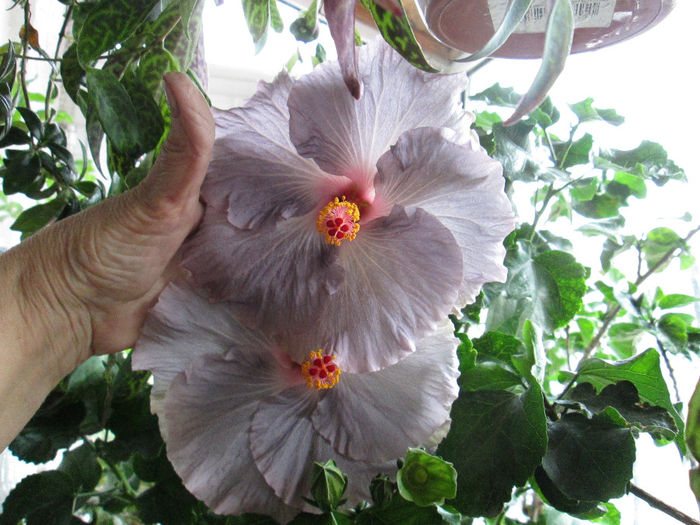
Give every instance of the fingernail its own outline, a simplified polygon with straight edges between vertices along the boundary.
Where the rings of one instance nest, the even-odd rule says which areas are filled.
[[[179,109],[175,98],[170,87],[168,78],[171,76],[166,74],[163,78],[163,84],[167,102],[171,113],[171,118],[177,118],[179,115]]]

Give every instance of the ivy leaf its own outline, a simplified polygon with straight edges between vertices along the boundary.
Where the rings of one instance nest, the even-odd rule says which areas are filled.
[[[397,473],[397,483],[399,492],[403,498],[420,506],[425,506],[435,504],[439,505],[443,504],[445,499],[451,499],[456,496],[457,484],[457,473],[450,463],[419,449],[411,448],[406,454],[403,465]]]
[[[398,17],[390,11],[383,8],[378,5],[372,0],[360,0],[362,4],[371,14],[380,32],[387,43],[397,51],[406,60],[411,64],[419,69],[429,72],[437,72],[437,70],[429,63],[416,39],[412,29],[408,21],[406,16]]]
[[[580,122],[585,122],[599,120],[604,121],[615,126],[621,125],[626,120],[613,109],[600,109],[592,107],[593,99],[589,97],[584,100],[574,104],[568,105],[577,116]]]
[[[542,467],[554,484],[569,498],[584,501],[606,501],[611,498],[620,497],[626,493],[627,485],[633,474],[632,469],[635,458],[635,443],[630,430],[619,426],[618,422],[606,412],[589,418],[577,413],[568,413],[548,426],[548,449],[542,461]]]
[[[537,385],[531,385],[529,389],[519,396],[507,391],[462,391],[453,405],[451,413],[452,426],[448,435],[438,447],[437,454],[453,464],[459,473],[459,482],[454,506],[462,513],[473,516],[496,516],[504,503],[510,499],[513,486],[523,485],[535,470],[547,448],[546,425],[542,392]]]
[[[73,492],[73,485],[71,477],[63,472],[55,470],[31,475],[26,477],[12,490],[3,503],[3,512],[0,516],[0,525],[16,525],[23,517],[28,525],[73,525],[83,523],[82,521],[72,516]]]
[[[607,386],[598,394],[592,385],[588,383],[580,383],[566,395],[568,399],[582,403],[592,414],[598,414],[604,412],[607,407],[611,407],[618,411],[628,424],[643,432],[649,432],[656,440],[671,441],[677,436],[677,429],[672,417],[665,409],[642,402],[639,397],[638,391],[630,381],[621,381]]]
[[[113,48],[117,43],[121,43],[146,21],[146,17],[159,0],[102,0],[93,7],[82,25],[77,40],[77,57],[81,65],[87,69],[103,53]]]
[[[640,400],[651,405],[661,407],[670,413],[676,425],[680,436],[682,436],[684,428],[682,419],[671,401],[670,395],[660,367],[659,353],[654,349],[650,349],[630,359],[610,363],[598,358],[591,358],[583,360],[579,365],[577,373],[579,383],[586,382],[590,383],[599,390],[608,385],[623,381],[629,381],[634,384],[639,394]],[[676,443],[683,453],[685,450],[685,445],[682,439],[677,438]]]

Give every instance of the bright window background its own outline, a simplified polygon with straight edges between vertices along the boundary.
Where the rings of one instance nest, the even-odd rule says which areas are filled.
[[[700,33],[695,26],[700,18],[700,0],[678,0],[676,8],[660,25],[632,40],[593,52],[570,56],[566,69],[550,93],[557,106],[593,97],[595,107],[615,109],[627,119],[621,129],[603,125],[593,130],[597,141],[618,149],[634,148],[643,139],[659,142],[665,147],[669,155],[688,174],[689,184],[671,182],[661,189],[651,185],[643,206],[628,211],[628,222],[640,233],[651,230],[655,217],[676,217],[688,210],[700,220],[700,159],[700,138],[697,131],[700,109],[696,103],[700,74],[696,55],[700,47]],[[219,7],[208,1],[204,15],[206,54],[210,73],[209,94],[215,106],[226,107],[237,106],[254,93],[259,80],[271,80],[298,49],[304,61],[294,66],[293,75],[309,71],[316,44],[298,44],[287,29],[297,14],[293,9],[280,4],[280,10],[285,21],[285,30],[279,35],[270,30],[264,50],[256,56],[238,0],[227,0]],[[693,516],[698,516],[698,507],[688,487],[687,476],[688,464],[682,464],[674,446],[656,448],[650,439],[643,438],[637,441],[639,459],[635,465],[635,483],[659,498]],[[540,65],[537,61],[495,60],[473,77],[470,92],[476,93],[496,82],[524,93]],[[44,48],[52,50],[63,5],[53,0],[36,0],[32,2],[35,25],[39,30]],[[622,510],[623,524],[665,525],[678,522],[631,496],[613,502]],[[17,481],[34,470],[33,466],[23,465],[6,452],[0,455],[0,501]],[[697,359],[691,363],[684,360],[675,362],[681,398],[688,401],[698,377],[700,368]],[[0,13],[0,39],[16,38],[18,9]],[[662,284],[667,291],[694,294],[689,270],[677,283]],[[13,245],[19,238],[0,223],[0,247]],[[325,25],[319,39],[331,59],[335,53]],[[41,66],[29,70],[40,79]],[[700,244],[695,242],[695,253],[700,257]],[[682,234],[687,230],[679,225],[678,232]]]

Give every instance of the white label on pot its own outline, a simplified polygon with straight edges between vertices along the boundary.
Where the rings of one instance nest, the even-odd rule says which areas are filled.
[[[608,28],[612,22],[616,0],[571,0],[572,9],[574,14],[575,28]],[[548,13],[547,6],[547,0],[533,0],[523,19],[514,32],[519,33],[545,33]],[[505,15],[508,0],[488,0],[488,6],[494,28],[499,26]]]

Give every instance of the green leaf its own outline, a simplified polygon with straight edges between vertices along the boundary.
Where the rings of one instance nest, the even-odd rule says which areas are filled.
[[[700,301],[700,298],[695,297],[682,294],[669,294],[661,297],[657,304],[658,308],[667,309],[681,307]]]
[[[94,448],[88,444],[84,444],[73,450],[67,451],[64,455],[58,470],[67,473],[72,479],[75,492],[87,492],[92,490],[97,484],[101,477],[102,469],[97,460],[97,456]]]
[[[194,516],[194,508],[198,501],[185,489],[178,477],[174,476],[156,484],[138,495],[136,502],[138,517],[145,523],[159,523],[163,525],[195,525],[195,521],[189,517]]]
[[[122,78],[122,83],[132,103],[136,113],[139,117],[138,124],[139,147],[141,152],[146,152],[155,148],[158,144],[164,132],[164,121],[159,107],[155,102],[147,86],[135,75],[128,73]]]
[[[321,510],[325,512],[329,512],[334,510],[343,502],[342,498],[346,488],[348,480],[347,476],[338,468],[332,459],[324,463],[315,462],[312,468],[311,479],[311,487],[310,492],[314,500]]]
[[[242,0],[243,9],[248,28],[251,35],[256,46],[256,51],[260,49],[257,46],[264,42],[267,32],[270,11],[269,2],[275,0]]]
[[[298,41],[305,42],[310,42],[314,40],[318,37],[318,5],[317,0],[313,0],[307,10],[300,12],[299,17],[290,25],[290,31]]]
[[[270,18],[270,25],[274,31],[279,33],[283,31],[284,26],[277,4],[277,0],[269,0]]]
[[[601,167],[607,167],[619,170],[636,172],[653,181],[658,185],[662,185],[672,179],[677,180],[686,180],[685,172],[669,159],[666,151],[660,144],[645,140],[638,147],[631,150],[614,150],[600,152],[600,158],[596,160],[596,166]]]
[[[18,231],[26,234],[30,234],[35,232],[58,218],[66,207],[67,203],[63,197],[58,197],[47,203],[34,206],[23,211],[20,215],[10,227],[11,230]]]
[[[574,17],[570,0],[555,0],[548,18],[541,66],[528,92],[521,98],[512,115],[506,120],[505,125],[511,125],[541,104],[549,90],[563,69],[570,50],[574,31]]]
[[[598,501],[583,501],[572,498],[563,493],[551,479],[540,465],[539,465],[535,471],[534,478],[536,485],[536,489],[539,489],[539,493],[543,496],[546,502],[558,510],[574,515],[587,512],[597,507]]]
[[[622,204],[620,200],[606,193],[597,195],[591,199],[583,202],[576,202],[573,209],[585,217],[596,219],[615,217],[619,215],[619,209]]]
[[[570,143],[566,142],[554,142],[554,148],[555,154],[559,160],[558,165],[560,168],[565,169],[575,165],[588,164],[591,150],[593,143],[593,137],[587,132],[583,137]]]
[[[569,106],[571,109],[577,116],[580,122],[585,122],[599,120],[604,121],[615,126],[621,125],[626,120],[613,109],[600,109],[592,107],[593,98],[589,98]]]
[[[439,505],[443,504],[445,499],[451,499],[456,496],[457,484],[457,473],[451,464],[420,449],[410,448],[405,456],[404,463],[397,473],[397,483],[399,492],[403,498],[420,506],[425,506],[435,504]]]
[[[598,190],[599,180],[595,177],[588,177],[590,178],[585,178],[572,183],[570,187],[570,194],[572,198],[577,201],[588,201],[594,198]]]
[[[3,177],[3,192],[7,195],[29,191],[33,188],[40,189],[43,184],[43,177],[41,173],[41,162],[39,156],[30,151],[6,150],[5,169]]]
[[[603,501],[624,495],[631,477],[635,454],[634,439],[629,429],[620,426],[606,413],[594,416],[590,419],[578,413],[567,413],[558,420],[550,424],[548,430],[548,449],[542,461],[542,467],[554,484],[569,498],[584,501]]]
[[[451,410],[452,426],[448,435],[438,448],[437,454],[453,464],[459,473],[458,489],[454,505],[460,512],[473,516],[495,516],[510,497],[513,486],[523,485],[535,470],[547,448],[546,425],[542,392],[533,384],[526,392],[519,396],[506,391],[493,391],[461,392]]]
[[[586,383],[580,383],[566,395],[568,399],[582,403],[593,414],[603,413],[607,407],[611,407],[618,411],[628,424],[643,432],[649,433],[657,440],[673,441],[677,434],[677,428],[673,419],[667,410],[657,406],[653,406],[640,400],[638,392],[634,385],[628,381],[620,381],[620,382],[606,386],[598,394],[592,384]]]
[[[71,477],[66,473],[54,470],[55,471],[47,471],[25,477],[9,494],[3,504],[3,512],[0,516],[0,525],[16,525],[23,517],[28,525],[71,525],[82,522],[72,517],[73,492],[73,485]]]
[[[619,356],[626,357],[630,357],[637,353],[637,346],[641,338],[647,331],[645,327],[634,323],[616,323],[611,326],[608,333],[610,340],[610,344],[617,352]]]
[[[647,194],[647,189],[643,178],[637,175],[630,173],[620,171],[616,172],[613,180],[617,183],[626,186],[631,194],[639,198],[645,198]]]
[[[679,350],[684,350],[688,343],[690,325],[694,320],[694,316],[687,314],[669,313],[662,316],[658,322],[658,326],[661,331]]]
[[[497,83],[474,95],[470,96],[470,100],[484,100],[487,104],[504,107],[515,107],[521,97],[512,87],[504,87]]]
[[[141,150],[140,143],[140,135],[138,114],[127,91],[114,74],[103,70],[89,69],[86,74],[91,104],[96,110],[97,116],[105,132],[117,150],[124,155],[137,156]]]
[[[431,72],[437,72],[436,68],[430,65],[417,41],[406,16],[399,17],[395,16],[392,12],[381,7],[372,0],[360,0],[362,4],[371,14],[380,32],[387,43],[397,51],[406,60],[411,64],[421,70]]]
[[[669,251],[673,250],[681,245],[681,238],[671,229],[664,227],[659,227],[650,231],[642,247],[642,252],[649,268],[653,267],[663,259]]]
[[[165,48],[158,46],[154,46],[147,50],[140,60],[137,72],[147,91],[159,97],[162,93],[161,91],[163,74],[173,69],[171,66],[174,61],[174,57]]]
[[[659,354],[654,349],[650,349],[630,359],[616,362],[609,362],[596,358],[585,359],[579,365],[577,372],[578,382],[587,382],[592,384],[599,390],[608,385],[623,381],[629,381],[634,384],[639,394],[640,400],[651,405],[662,407],[670,413],[673,418],[680,435],[683,435],[683,420],[672,403],[666,382],[663,377],[660,366]],[[685,446],[681,439],[676,438],[676,442],[680,449],[684,452]]]
[[[41,119],[30,109],[25,107],[18,107],[17,110],[21,115],[26,125],[28,130],[33,137],[39,140],[42,138],[43,132],[43,127]]]
[[[363,510],[356,515],[354,523],[359,525],[445,525],[445,521],[439,507],[435,506],[431,506],[421,507],[400,497],[394,497],[390,502],[382,506],[378,507],[373,506]]]
[[[585,282],[586,272],[585,268],[575,260],[573,256],[564,252],[551,250],[540,254],[533,261],[537,279],[540,286],[539,293],[547,294],[541,297],[545,309],[547,322],[545,328],[551,329],[565,326],[582,307],[582,298],[586,291],[586,286]]]
[[[135,31],[139,26],[145,22],[148,14],[158,2],[158,0],[101,0],[96,6],[92,7],[90,13],[83,24],[77,39],[77,58],[81,65],[86,69],[91,66],[98,57],[104,52],[112,49],[117,43],[121,43]]]
[[[687,423],[685,433],[685,439],[688,449],[695,459],[696,461],[700,461],[700,379],[697,384],[688,406],[688,412]]]

